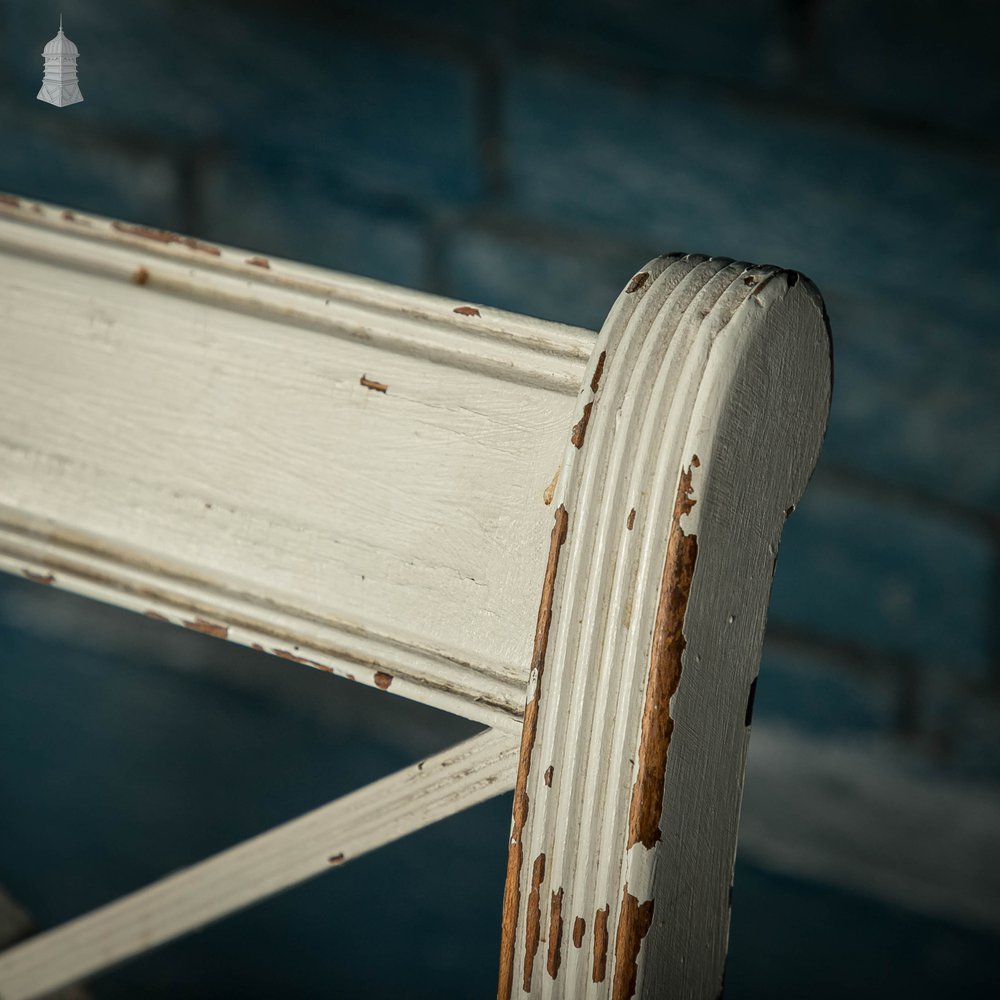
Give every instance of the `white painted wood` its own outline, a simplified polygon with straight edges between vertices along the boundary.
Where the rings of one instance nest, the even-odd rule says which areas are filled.
[[[36,203],[0,195],[0,566],[10,571],[258,647],[517,733],[550,515],[542,497],[560,463],[564,436],[595,336],[584,331],[465,304]]]
[[[37,932],[37,926],[29,914],[0,886],[0,949],[9,948]],[[47,994],[45,1000],[91,1000],[91,994],[78,984],[74,984]]]
[[[720,988],[752,692],[780,529],[804,488],[822,441],[830,395],[829,334],[819,294],[794,272],[692,256],[659,257],[627,283],[599,336],[148,230],[0,197],[0,567],[367,682],[521,735],[503,923],[499,996],[715,998]],[[91,961],[104,927],[95,916],[81,937],[76,963]],[[203,894],[197,875],[187,899]],[[287,849],[279,837],[275,870]]]
[[[0,953],[0,995],[6,1000],[27,1000],[105,968],[333,868],[375,848],[512,788],[518,755],[518,742],[507,734],[488,730],[450,749],[396,773],[82,917]]]
[[[624,289],[599,336],[553,501],[555,514],[524,721],[505,901],[499,996],[713,999],[720,993],[728,930],[729,901],[754,678],[758,668],[767,601],[781,528],[805,487],[823,438],[830,393],[830,339],[819,294],[798,274],[715,259],[674,256],[654,260]]]

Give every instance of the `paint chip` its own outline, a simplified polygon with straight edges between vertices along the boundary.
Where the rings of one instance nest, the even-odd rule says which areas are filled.
[[[172,232],[139,225],[129,224],[115,220],[110,223],[112,229],[129,235],[167,244],[179,243],[190,249],[218,256],[222,255],[219,248],[191,237],[186,237]]]
[[[210,243],[203,243],[192,236],[182,236],[177,233],[172,233],[164,229],[152,229],[148,226],[135,226],[130,223],[114,220],[111,224],[111,228],[130,236],[138,236],[145,240],[154,240],[158,243],[179,243],[191,250],[199,250],[203,253],[208,253],[215,257],[221,256],[221,250]]]
[[[590,383],[592,393],[596,394],[598,390],[604,369],[606,358],[606,351],[602,351],[598,358],[598,361]]]
[[[136,268],[132,275],[132,281],[136,284],[141,286],[146,284],[149,278],[149,271],[144,267],[141,266]]]
[[[92,220],[78,215],[73,211],[69,209],[65,209],[61,214],[61,218],[65,221],[74,223],[78,225],[87,226],[92,226]]]
[[[330,673],[334,672],[332,667],[304,657],[294,652],[282,649],[275,648],[270,651],[280,658],[292,661],[303,665],[307,665],[324,671]],[[255,645],[254,648],[263,648]]]
[[[670,711],[670,703],[680,683],[683,653],[686,646],[683,627],[697,555],[697,536],[686,534],[680,524],[681,517],[690,513],[696,502],[692,497],[692,469],[701,465],[695,454],[687,469],[681,468],[659,592],[641,726],[641,737],[629,815],[627,848],[641,842],[647,849],[653,847],[661,838],[659,822],[662,811],[667,754],[674,724]]]
[[[386,691],[390,686],[393,680],[393,676],[387,672],[377,671],[374,676],[374,684],[379,688]]]
[[[544,853],[538,855],[533,865],[531,887],[528,900],[525,930],[525,952],[522,984],[524,992],[530,993],[534,962],[539,944],[541,915],[540,888],[544,879],[546,859]]]
[[[586,922],[583,917],[579,916],[575,918],[572,936],[573,944],[577,949],[581,948],[586,927]]]
[[[270,269],[270,264],[268,259],[260,256],[254,256],[244,260],[247,264],[266,269]]]
[[[629,531],[633,530],[635,520],[636,512],[635,508],[633,507],[630,512],[627,519],[626,526]]]
[[[481,317],[480,311],[476,308],[471,306],[460,306],[454,308],[453,312],[464,316],[475,317]]]
[[[555,512],[547,564],[539,607],[530,672],[536,679],[535,689],[526,702],[522,725],[521,744],[515,787],[504,898],[502,910],[500,976],[498,986],[498,1000],[509,1000],[513,988],[515,940],[520,904],[520,880],[523,857],[522,835],[528,812],[527,786],[536,735],[541,682],[544,671],[545,656],[552,616],[552,605],[560,551],[566,539],[568,527],[568,513],[561,503]]]
[[[613,1000],[631,1000],[635,993],[638,975],[638,958],[642,940],[646,935],[652,923],[654,900],[647,900],[640,905],[636,896],[629,893],[627,883],[624,887],[615,946],[614,976],[612,994]]]
[[[224,639],[228,638],[228,627],[210,622],[200,618],[196,618],[193,620],[182,621],[182,625],[186,628],[219,638]]]
[[[563,928],[563,921],[561,912],[564,890],[561,886],[557,891],[552,891],[550,913],[549,942],[547,969],[550,976],[554,981],[557,977],[561,962],[561,944]]]
[[[332,865],[338,865],[343,863],[345,859],[345,855],[342,853],[337,854],[329,857],[328,862]]]
[[[50,585],[54,583],[56,579],[53,574],[49,573],[40,574],[27,569],[22,569],[22,575],[30,581],[46,585]]]
[[[589,401],[584,407],[582,416],[579,422],[573,427],[573,431],[571,437],[571,441],[577,449],[581,448],[584,442],[587,427],[590,418],[593,405],[593,401]]]
[[[561,472],[561,465],[556,471],[552,479],[543,492],[543,501],[545,505],[551,505]]]
[[[597,910],[595,914],[594,931],[594,947],[592,979],[595,983],[604,982],[606,975],[608,940],[607,925],[610,909],[609,903],[602,909]]]
[[[629,282],[625,289],[626,294],[630,294],[642,288],[647,282],[650,276],[649,272],[644,271],[636,274]]]
[[[368,378],[367,376],[363,374],[360,380],[360,384],[365,387],[372,390],[383,393],[387,393],[388,385]]]
[[[552,783],[553,776],[554,770],[553,765],[549,765],[544,774],[543,778],[544,782],[547,787],[551,787]]]

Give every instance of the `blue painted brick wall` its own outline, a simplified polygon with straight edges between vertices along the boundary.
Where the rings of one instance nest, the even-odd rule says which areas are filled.
[[[388,0],[375,9],[359,0],[195,4],[184,0],[66,0],[60,5],[0,0],[0,189],[596,329],[629,274],[657,252],[686,249],[781,264],[809,273],[825,293],[835,340],[835,390],[827,443],[814,482],[787,528],[776,575],[755,721],[833,743],[871,741],[935,773],[1000,796],[1000,517],[1000,298],[994,263],[1000,256],[1000,72],[996,56],[1000,6],[974,0],[771,0],[704,4],[611,0],[548,3]],[[81,105],[59,110],[36,101],[43,43],[53,35],[60,10],[80,52]],[[733,996],[777,995],[751,948],[752,928],[734,924],[734,967],[757,979],[733,986]],[[758,905],[778,912],[795,893],[760,873],[747,875]],[[941,982],[977,965],[963,941],[925,982]],[[885,931],[886,954],[933,933],[902,922]],[[800,995],[820,995],[804,964],[782,966]],[[840,897],[825,897],[816,913],[858,916]],[[830,981],[855,996],[884,995],[849,977]],[[795,948],[825,965],[814,934]],[[2,625],[20,635],[24,625],[9,616]],[[907,996],[922,995],[916,972]]]
[[[916,511],[888,498],[868,496],[831,484],[820,472],[806,498],[786,525],[772,597],[770,619],[774,624],[793,625],[829,640],[946,663],[950,670],[965,670],[985,679],[990,673],[989,643],[993,603],[991,592],[993,554],[989,540],[943,518]]]

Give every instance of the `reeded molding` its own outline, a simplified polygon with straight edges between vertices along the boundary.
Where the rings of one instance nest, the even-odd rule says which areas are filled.
[[[505,896],[499,996],[714,998],[720,993],[728,930],[730,890],[754,684],[780,531],[806,485],[823,440],[831,386],[829,331],[821,299],[812,284],[794,272],[696,256],[662,256],[633,277],[617,300],[600,334],[581,390],[553,504],[555,512],[526,703]]]

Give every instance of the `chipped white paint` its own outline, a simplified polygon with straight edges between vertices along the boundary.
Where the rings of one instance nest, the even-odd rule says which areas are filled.
[[[516,733],[518,729],[550,514],[542,498],[561,457],[563,435],[595,335],[482,307],[466,316],[453,301],[177,237],[0,196],[0,566],[70,589],[311,663],[390,690]],[[362,377],[387,386],[385,393],[362,385]]]
[[[824,430],[830,390],[829,340],[819,295],[795,273],[697,257],[667,257],[651,262],[623,291],[600,335],[574,418],[587,423],[581,446],[568,444],[553,504],[566,510],[565,541],[553,546],[557,568],[541,676],[528,692],[507,889],[500,996],[714,998],[720,992],[728,929],[728,904],[747,740],[747,700],[758,665],[766,607],[779,536],[788,509],[798,500],[816,459]],[[580,947],[570,938],[579,918],[585,924]]]
[[[592,334],[174,236],[0,196],[0,567],[376,685],[506,730],[480,742],[522,736],[503,921],[500,996],[709,998],[718,994],[728,933],[728,902],[749,727],[745,723],[781,526],[801,494],[822,442],[831,385],[828,331],[817,291],[793,272],[691,256],[659,257],[627,284],[596,341]],[[73,974],[103,966],[101,913],[81,920]],[[232,887],[221,856],[190,876],[184,899],[198,899],[212,877]],[[40,944],[39,970],[62,961]],[[168,937],[196,924],[188,918],[160,931]]]
[[[512,787],[517,758],[517,742],[506,734],[488,730],[444,752],[431,757],[110,904],[0,954],[0,995],[6,1000],[27,1000],[121,961],[317,875]]]

